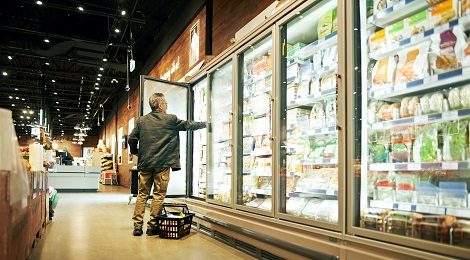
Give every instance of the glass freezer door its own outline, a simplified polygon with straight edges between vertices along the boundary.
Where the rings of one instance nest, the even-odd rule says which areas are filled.
[[[336,130],[337,112],[338,41],[337,24],[337,1],[317,1],[313,6],[306,10],[298,13],[290,20],[280,27],[282,49],[281,68],[280,113],[280,158],[281,166],[279,211],[291,217],[297,217],[296,221],[302,221],[310,223],[317,221],[316,225],[329,226],[338,230],[339,207],[338,202],[338,131]]]
[[[232,62],[230,61],[215,70],[209,74],[209,96],[210,100],[209,105],[209,119],[210,125],[208,133],[208,151],[210,155],[208,159],[207,184],[207,200],[218,203],[227,204],[232,202],[231,184],[232,182],[232,140],[233,116],[232,85],[233,79],[232,66]]]
[[[468,40],[470,25],[468,1],[447,0],[443,1],[379,1],[361,1],[360,10],[356,10],[356,33],[361,32],[356,43],[358,47],[354,52],[357,61],[355,65],[361,72],[353,86],[351,103],[355,112],[353,126],[352,156],[351,167],[357,169],[354,180],[353,225],[360,228],[352,230],[357,234],[438,253],[463,258],[470,257],[470,172],[469,149],[470,95],[470,44]]]
[[[238,122],[241,123],[239,140],[241,140],[242,146],[238,146],[237,158],[244,158],[238,161],[241,165],[237,169],[244,169],[237,172],[237,204],[259,209],[271,213],[272,205],[271,197],[272,193],[272,129],[271,125],[272,93],[272,36],[270,35],[252,45],[246,50],[238,55],[239,63],[241,67],[238,72],[240,78],[239,82],[240,86],[238,89],[239,93],[238,98],[242,107]]]
[[[194,131],[193,140],[193,162],[192,185],[192,191],[191,196],[206,199],[206,157],[207,133],[205,128],[200,130]],[[207,120],[207,79],[203,79],[203,80],[195,84],[193,88],[194,94],[194,120],[203,122]]]

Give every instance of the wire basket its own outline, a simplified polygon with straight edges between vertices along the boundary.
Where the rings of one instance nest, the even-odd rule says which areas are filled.
[[[186,204],[163,203],[161,215],[156,217],[157,221],[157,226],[160,238],[179,239],[187,235],[189,235],[191,227],[192,219],[195,213],[190,213],[188,209]],[[177,212],[169,211],[166,209],[167,207],[172,208],[179,208],[182,210]]]

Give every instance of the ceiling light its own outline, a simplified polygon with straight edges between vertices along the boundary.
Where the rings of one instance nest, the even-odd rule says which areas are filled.
[[[103,61],[106,62],[107,60],[107,58],[103,58]]]
[[[20,116],[21,119],[25,118],[23,117],[25,116]]]
[[[22,112],[26,114],[28,112],[26,110],[22,110],[24,111]]]
[[[88,103],[91,103],[91,100],[89,100]]]
[[[58,100],[57,102],[56,100],[56,104],[59,104]]]
[[[117,79],[113,79],[112,78],[111,83],[118,83],[118,80]]]
[[[61,123],[60,125],[62,126],[64,124]]]
[[[13,99],[13,97],[11,96],[8,97],[11,99]]]
[[[122,16],[126,15],[126,11],[124,10],[122,10],[121,13]]]
[[[82,145],[83,143],[84,142],[81,141],[77,142],[77,144]]]
[[[103,69],[101,66],[99,70],[104,71],[104,67]]]
[[[23,98],[20,100],[24,101],[26,99]]]
[[[79,9],[77,10],[84,11],[84,8],[81,6],[76,7]]]
[[[99,86],[95,86],[95,90],[99,90]]]
[[[59,107],[58,109],[57,107],[57,111],[60,111]]]
[[[51,64],[49,62],[45,62],[45,65],[49,66]]]
[[[57,95],[57,92],[54,92],[54,95]]]
[[[120,33],[120,31],[117,27],[114,31],[117,33]]]
[[[96,79],[99,81],[102,79],[99,77]]]
[[[12,106],[15,106],[15,104],[12,104]]]
[[[7,56],[9,60],[12,60],[13,58],[13,56],[11,55],[9,55]]]
[[[18,91],[18,88],[15,88],[15,91]]]
[[[94,94],[94,92],[92,91],[89,93]]]
[[[33,114],[34,113],[31,109],[29,112],[29,114]]]
[[[9,74],[5,71],[3,71],[2,74],[3,76],[7,76]]]
[[[103,75],[100,73],[99,72],[98,77],[101,77]]]
[[[30,119],[30,117],[28,116],[25,118]]]
[[[19,99],[19,97],[14,97],[17,99]]]
[[[44,42],[49,43],[50,42],[49,39],[45,38],[47,39],[44,39]]]
[[[56,82],[54,79],[50,80],[54,83]]]
[[[37,6],[38,5],[42,5],[43,4],[42,1],[36,1]]]

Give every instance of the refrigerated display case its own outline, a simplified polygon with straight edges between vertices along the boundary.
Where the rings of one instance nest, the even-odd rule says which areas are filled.
[[[238,169],[244,169],[238,171],[236,180],[237,186],[237,204],[259,209],[270,213],[272,209],[272,137],[272,75],[272,36],[268,35],[250,46],[238,55],[239,74],[238,101],[241,106],[242,113],[237,114],[239,118],[238,122],[241,122],[238,139],[242,145],[238,145],[237,158],[242,158],[242,160],[238,160],[239,165]]]
[[[354,51],[356,72],[360,73],[352,83],[351,100],[353,114],[352,131],[352,149],[349,164],[354,176],[352,184],[351,223],[350,233],[458,258],[468,258],[470,254],[470,163],[469,158],[470,86],[470,72],[468,51],[470,47],[468,40],[470,26],[468,12],[468,1],[449,0],[445,1],[403,1],[396,1],[367,1],[362,1],[360,7],[352,6],[356,18],[355,35],[359,48]]]
[[[232,172],[233,158],[232,154],[233,128],[233,73],[232,62],[231,60],[209,73],[209,87],[208,96],[210,101],[208,105],[209,112],[208,113],[210,126],[208,132],[208,152],[210,156],[207,161],[208,165],[207,174],[207,200],[215,203],[228,204],[232,202]]]
[[[293,18],[280,26],[280,39],[282,46],[279,100],[280,109],[277,118],[280,122],[280,154],[281,170],[279,200],[279,212],[298,221],[339,230],[338,220],[339,216],[338,191],[339,178],[338,167],[338,160],[337,101],[338,47],[337,15],[338,10],[336,1],[317,1],[313,6],[296,14]]]
[[[193,158],[192,187],[192,196],[205,199],[206,197],[206,158],[207,134],[206,129],[202,129],[193,132]],[[203,122],[207,121],[207,79],[205,78],[193,86],[194,98],[194,104],[193,117],[195,121]]]

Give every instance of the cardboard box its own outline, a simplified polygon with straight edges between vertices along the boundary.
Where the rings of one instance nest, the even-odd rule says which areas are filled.
[[[408,37],[419,33],[423,33],[425,31],[430,29],[430,28],[427,15],[428,14],[427,10],[424,10],[412,16],[405,19],[406,27],[408,33]]]
[[[459,0],[447,0],[443,2],[435,5],[429,8],[428,9],[428,21],[430,28],[433,28],[444,24],[447,23],[452,20],[457,19],[458,1]]]

